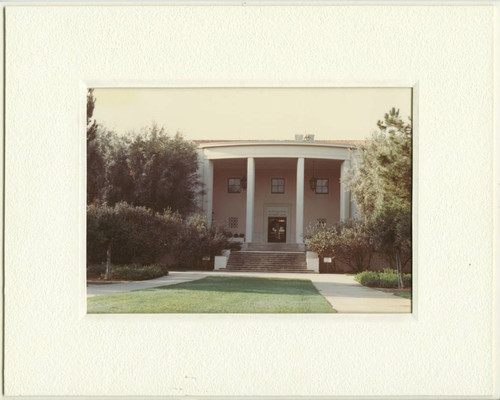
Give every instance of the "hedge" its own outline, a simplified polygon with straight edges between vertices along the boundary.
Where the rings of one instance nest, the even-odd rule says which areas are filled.
[[[386,268],[382,272],[368,271],[364,271],[355,275],[355,279],[360,283],[365,286],[371,287],[390,288],[398,288],[397,273],[395,269]],[[405,287],[412,287],[412,281],[411,274],[403,274],[403,282]]]
[[[168,275],[168,270],[166,266],[153,264],[151,265],[128,264],[124,265],[111,265],[111,279],[116,280],[129,280],[136,281],[154,279],[163,276]],[[105,279],[106,265],[104,264],[92,264],[87,267],[87,275],[88,279]]]

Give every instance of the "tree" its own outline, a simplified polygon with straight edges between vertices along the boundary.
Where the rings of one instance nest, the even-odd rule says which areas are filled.
[[[122,201],[139,206],[144,206],[154,211],[161,212],[167,209],[178,211],[183,215],[188,215],[197,209],[196,198],[201,191],[201,184],[197,173],[198,167],[198,158],[194,143],[186,140],[180,134],[170,137],[165,130],[154,124],[137,134],[132,132],[127,135],[119,135],[104,128],[91,119],[96,101],[93,95],[93,89],[89,89],[87,96],[87,204],[98,203],[105,203],[111,206]]]
[[[105,205],[89,205],[87,208],[87,262],[89,262],[89,256],[95,252],[103,256],[105,251],[106,257],[106,279],[110,280],[111,270],[111,260],[113,245],[117,242],[126,242],[130,237],[130,232],[126,223],[116,208]]]
[[[104,171],[104,181],[101,193],[101,200],[109,205],[113,205],[123,201],[131,204],[144,205],[140,202],[134,203],[134,182],[129,168],[130,146],[130,139],[124,136],[120,136],[113,132],[105,132],[99,136],[99,141],[103,149]]]
[[[87,142],[87,204],[102,202],[106,187],[106,155],[109,151],[109,144],[106,140],[107,131],[102,126],[97,126],[93,134],[93,139]]]
[[[197,174],[198,166],[198,159],[194,143],[186,140],[179,134],[171,138],[164,129],[154,125],[144,130],[133,138],[129,146],[128,165],[134,188],[132,198],[133,204],[142,205],[157,211],[161,211],[167,208],[178,211],[183,215],[187,215],[196,210],[196,197],[200,190],[200,182]]]
[[[411,119],[408,124],[402,120],[399,114],[399,110],[392,108],[384,117],[384,121],[378,121],[379,131],[374,133],[370,140],[364,145],[359,148],[357,154],[358,158],[346,181],[357,204],[360,215],[363,221],[370,226],[371,234],[376,249],[385,256],[398,272],[398,280],[403,288],[402,270],[404,266],[411,258],[411,178],[412,166],[411,162],[412,134]]]
[[[105,185],[105,164],[103,143],[101,139],[103,132],[103,128],[94,120],[92,120],[96,100],[93,95],[94,89],[88,89],[87,92],[87,204],[93,203],[101,198],[103,189]]]
[[[411,259],[411,210],[406,207],[400,202],[389,202],[376,211],[373,217],[372,228],[373,237],[375,238],[375,246],[385,257],[390,263],[396,266],[398,282],[398,287],[404,287],[403,274],[403,268]]]
[[[96,120],[92,121],[93,111],[94,113],[95,104],[96,100],[93,95],[94,89],[90,87],[87,91],[87,142],[93,140],[97,131],[98,124],[97,124]]]

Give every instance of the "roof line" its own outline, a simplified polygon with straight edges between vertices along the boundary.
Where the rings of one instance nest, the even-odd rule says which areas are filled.
[[[193,140],[200,148],[217,147],[244,146],[266,145],[271,146],[279,146],[283,145],[288,146],[301,146],[326,147],[333,147],[352,148],[364,143],[364,141],[329,141],[327,142],[317,141],[312,142],[302,141],[254,141],[203,141]]]

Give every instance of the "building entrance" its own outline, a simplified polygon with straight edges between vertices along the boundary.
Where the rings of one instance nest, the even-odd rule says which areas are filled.
[[[268,217],[268,242],[273,243],[286,243],[286,217]]]

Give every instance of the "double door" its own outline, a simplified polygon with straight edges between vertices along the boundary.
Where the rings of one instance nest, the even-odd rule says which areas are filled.
[[[286,237],[287,221],[286,217],[268,217],[268,242],[273,243],[286,243]]]

